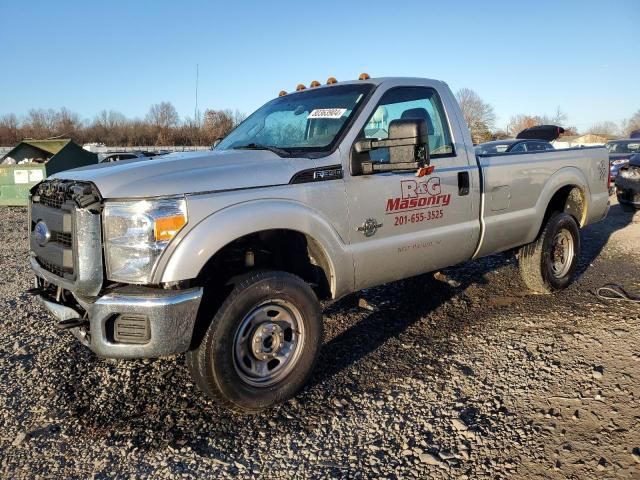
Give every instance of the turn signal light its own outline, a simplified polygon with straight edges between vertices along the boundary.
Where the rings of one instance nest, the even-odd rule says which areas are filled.
[[[359,76],[359,80],[365,80],[370,79],[370,78],[369,74],[365,73],[361,73]]]
[[[310,83],[310,88],[320,87],[318,86],[322,85],[317,81],[315,80]]]
[[[296,88],[296,91],[301,91],[306,89],[305,85],[303,84],[298,84]]]
[[[155,219],[154,233],[156,241],[167,241],[172,239],[186,223],[186,219],[184,215],[172,215],[170,216],[162,217]]]
[[[337,79],[334,77],[329,77],[327,80],[326,84],[329,85],[337,83]]]

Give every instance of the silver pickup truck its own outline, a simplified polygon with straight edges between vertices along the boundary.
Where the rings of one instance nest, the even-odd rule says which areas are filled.
[[[32,290],[56,319],[58,329],[69,330],[98,356],[118,358],[156,357],[184,353],[195,382],[205,393],[233,411],[256,412],[292,397],[309,379],[322,343],[323,323],[319,300],[336,299],[361,289],[425,273],[501,251],[517,251],[524,284],[534,292],[547,293],[569,285],[580,253],[579,227],[604,219],[608,210],[608,156],[604,147],[477,156],[460,110],[446,83],[420,78],[370,78],[363,74],[360,80],[303,86],[267,102],[210,151],[117,162],[62,172],[32,188],[30,210],[30,261],[37,280]]]

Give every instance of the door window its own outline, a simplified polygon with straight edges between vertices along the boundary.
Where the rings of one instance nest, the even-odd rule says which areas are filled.
[[[546,150],[546,144],[539,142],[530,142],[528,143],[527,144],[527,151],[542,151]]]
[[[383,96],[361,133],[361,138],[376,139],[387,139],[389,123],[394,120],[401,119],[418,119],[425,120],[428,130],[430,156],[434,158],[447,157],[455,155],[449,127],[440,98],[434,88],[418,87],[402,87],[389,90]],[[388,162],[389,156],[388,147],[370,151],[371,161]]]

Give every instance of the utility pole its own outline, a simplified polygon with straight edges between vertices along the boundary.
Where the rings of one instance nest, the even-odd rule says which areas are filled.
[[[194,119],[196,122],[196,124],[199,128],[200,124],[200,121],[198,107],[198,91],[199,69],[199,64],[197,64],[196,67],[196,74],[195,95],[195,102]]]

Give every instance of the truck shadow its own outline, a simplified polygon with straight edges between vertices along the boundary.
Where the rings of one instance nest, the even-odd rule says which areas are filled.
[[[362,319],[326,342],[322,350],[316,371],[309,385],[314,386],[326,381],[378,349],[389,340],[400,336],[418,323],[417,335],[410,342],[430,347],[437,345],[437,354],[428,360],[437,371],[441,362],[453,347],[446,339],[453,333],[461,333],[479,319],[465,315],[453,315],[447,319],[439,318],[429,319],[430,314],[446,303],[456,299],[464,310],[466,301],[464,292],[472,285],[487,285],[486,273],[509,266],[514,260],[507,255],[494,255],[477,261],[473,264],[465,264],[445,270],[445,278],[456,286],[435,279],[431,273],[377,287],[346,298],[325,309],[325,317],[336,317],[339,321],[342,315],[352,315],[358,310],[357,299],[364,296],[368,304],[373,305],[374,311],[364,314]],[[446,321],[446,327],[438,326],[439,321]]]

